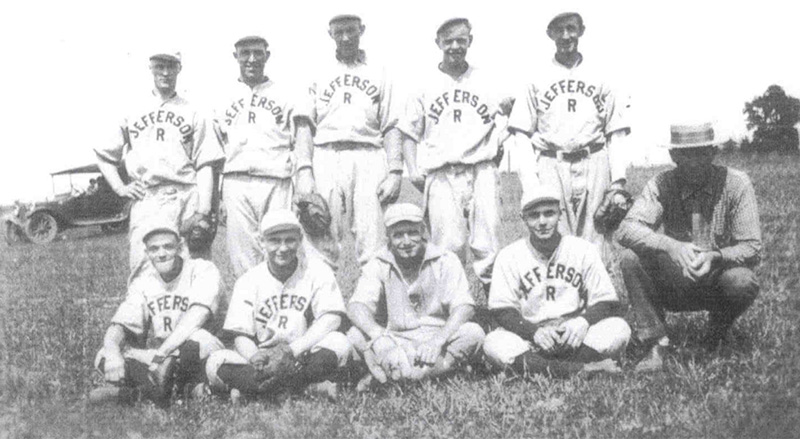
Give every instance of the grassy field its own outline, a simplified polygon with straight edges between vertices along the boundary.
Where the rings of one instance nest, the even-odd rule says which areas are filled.
[[[104,236],[98,230],[79,231],[47,246],[0,246],[0,437],[62,437],[66,438],[117,437],[253,438],[260,437],[633,437],[796,437],[800,422],[800,347],[797,323],[800,319],[798,224],[800,197],[800,163],[797,159],[721,157],[721,162],[747,171],[753,179],[760,205],[764,243],[764,258],[758,272],[763,290],[753,307],[739,320],[732,333],[732,342],[711,355],[698,346],[706,316],[702,313],[670,315],[670,336],[677,346],[664,373],[648,376],[633,375],[628,364],[623,376],[553,380],[542,378],[527,381],[467,373],[440,382],[386,387],[375,393],[359,394],[346,388],[336,403],[309,397],[292,397],[276,402],[257,402],[237,408],[220,399],[193,405],[176,405],[165,412],[145,403],[131,408],[86,408],[82,399],[97,382],[91,363],[125,285],[127,252],[125,235]],[[506,175],[503,182],[503,244],[521,236],[523,230],[516,214],[520,186],[515,177]],[[215,244],[215,260],[225,274],[225,288],[228,292],[233,285],[223,241],[219,236]],[[631,187],[636,193],[656,169],[634,169]],[[351,294],[357,272],[353,268],[338,273],[346,297]],[[414,192],[406,190],[405,197],[414,198]]]

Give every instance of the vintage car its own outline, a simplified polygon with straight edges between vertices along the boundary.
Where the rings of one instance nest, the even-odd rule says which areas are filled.
[[[105,233],[111,233],[127,229],[130,210],[130,201],[118,196],[111,188],[100,172],[97,166],[93,164],[52,173],[53,185],[55,194],[56,179],[69,178],[70,191],[66,193],[56,194],[52,200],[28,204],[16,203],[14,211],[2,218],[7,242],[11,244],[27,241],[42,244],[53,241],[59,232],[71,228],[93,226],[99,225]],[[96,174],[90,181],[90,186],[84,190],[76,190],[72,183],[72,177],[79,174]]]

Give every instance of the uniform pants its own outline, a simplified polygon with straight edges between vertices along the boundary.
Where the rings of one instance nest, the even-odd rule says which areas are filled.
[[[624,353],[631,336],[631,329],[623,318],[616,317],[609,317],[590,326],[582,344],[593,349],[605,358],[617,358]],[[485,339],[483,349],[488,360],[494,365],[502,368],[512,365],[517,357],[530,350],[535,351],[539,348],[529,341],[512,332],[499,328],[488,334]]]
[[[479,325],[473,322],[466,322],[448,339],[444,347],[445,351],[453,357],[457,363],[466,361],[478,353],[485,337],[485,333]],[[435,326],[423,326],[412,330],[404,331],[390,331],[386,334],[400,347],[404,350],[410,364],[414,366],[416,348],[438,334],[442,327]],[[368,342],[363,332],[354,326],[348,332],[347,336],[354,348],[360,353],[368,349]],[[378,363],[383,363],[384,358],[375,358]],[[421,372],[418,377],[425,376]],[[421,369],[415,365],[414,369]]]
[[[644,342],[658,339],[666,335],[664,310],[675,311],[696,311],[707,310],[710,314],[710,322],[718,329],[727,330],[737,317],[743,313],[753,302],[759,291],[759,286],[754,273],[751,269],[741,266],[715,267],[698,282],[684,276],[681,268],[664,253],[652,255],[639,255],[628,248],[621,252],[621,265],[631,304],[628,319],[635,331],[637,339]]]
[[[196,213],[198,205],[198,193],[195,185],[167,184],[162,184],[157,186],[148,188],[144,198],[136,201],[131,205],[129,227],[130,259],[130,281],[145,267],[148,262],[146,258],[145,245],[142,240],[149,228],[156,224],[169,223],[179,230],[182,223]],[[188,257],[188,251],[184,256]]]
[[[387,175],[387,167],[385,151],[372,145],[356,143],[340,142],[341,143],[320,145],[315,148],[313,166],[317,190],[327,200],[332,216],[332,233],[337,243],[343,239],[345,229],[349,224],[351,233],[355,234],[355,250],[357,261],[362,265],[386,246],[386,237],[383,222],[383,210],[377,196],[377,188]],[[320,246],[315,246],[333,266],[340,251],[332,252]]]
[[[429,173],[426,179],[426,208],[431,230],[431,239],[433,243],[457,254],[463,265],[466,261],[468,247],[472,250],[474,271],[484,285],[491,283],[493,262],[500,247],[498,232],[500,220],[498,201],[498,167],[490,160],[473,165],[453,164],[442,167]]]
[[[227,213],[226,232],[227,246],[234,274],[237,279],[248,270],[262,261],[264,257],[263,251],[259,243],[259,226],[262,219],[267,212],[274,209],[291,209],[292,205],[293,187],[291,178],[278,178],[231,174],[227,174],[224,178],[223,197]]]
[[[208,381],[213,390],[224,391],[229,390],[227,384],[219,377],[218,372],[219,368],[226,364],[245,365],[249,364],[247,360],[235,350],[221,350],[213,353],[207,361],[205,370]],[[310,350],[311,354],[322,349],[326,349],[335,353],[338,360],[338,366],[343,367],[347,362],[349,358],[351,350],[351,346],[346,336],[340,332],[332,332],[328,334]]]

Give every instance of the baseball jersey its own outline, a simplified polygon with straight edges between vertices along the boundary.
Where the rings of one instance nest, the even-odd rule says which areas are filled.
[[[301,109],[308,106],[296,105],[304,97],[299,93],[294,93],[286,87],[276,85],[274,81],[268,80],[251,88],[240,80],[230,92],[227,101],[215,111],[215,128],[223,147],[226,159],[224,173],[245,172],[250,174],[280,178],[288,178],[293,174],[295,165],[293,147],[295,127],[294,121],[297,116],[306,116]]]
[[[599,71],[589,62],[584,59],[576,67],[568,68],[553,59],[549,64],[536,71],[536,77],[516,98],[508,123],[509,128],[524,132],[532,136],[531,143],[539,149],[550,149],[566,151],[573,151],[595,142],[604,143],[606,135],[618,130],[629,128],[623,117],[623,104],[618,105],[614,94]]]
[[[417,156],[417,164],[425,171],[431,171],[452,163],[473,164],[493,159],[498,151],[498,134],[502,129],[495,129],[495,115],[505,112],[500,108],[510,109],[510,96],[501,95],[499,81],[490,77],[482,70],[470,65],[462,75],[455,79],[438,69],[434,74],[418,82],[423,87],[421,91],[409,98],[404,115],[401,119],[398,128],[418,143]]]
[[[380,323],[386,313],[387,329],[395,331],[411,330],[423,326],[444,326],[450,314],[451,310],[461,305],[475,305],[463,267],[456,255],[428,243],[418,277],[414,282],[409,284],[403,277],[392,254],[387,248],[364,266],[350,303],[360,303],[367,306]]]
[[[540,260],[527,237],[516,241],[500,251],[495,262],[488,304],[489,309],[513,308],[519,310],[524,319],[534,324],[582,311],[598,302],[619,300],[596,247],[586,240],[573,236],[562,236],[561,242],[549,260]]]
[[[142,270],[131,283],[126,299],[120,306],[112,319],[112,323],[121,325],[138,336],[146,335],[149,329],[152,329],[152,336],[158,339],[164,339],[172,333],[182,316],[191,306],[198,305],[208,308],[212,314],[217,313],[220,297],[220,273],[212,262],[201,259],[183,259],[183,266],[179,276],[169,282],[164,282],[159,273],[150,265],[148,269]]]
[[[345,314],[344,302],[333,272],[328,265],[318,258],[300,256],[298,265],[294,273],[284,283],[277,279],[270,272],[266,260],[249,270],[236,282],[223,328],[229,334],[249,336],[260,344],[270,339],[272,334],[279,340],[291,342],[303,335],[314,320],[327,313]]]
[[[118,164],[124,161],[128,176],[149,186],[155,186],[162,183],[194,184],[196,180],[196,170],[225,157],[215,136],[206,137],[206,120],[194,106],[176,94],[171,98],[164,100],[153,91],[149,96],[133,106],[133,110],[126,115],[108,143],[94,149],[97,156],[105,161]]]
[[[393,107],[392,84],[384,68],[368,62],[363,52],[359,62],[353,65],[342,63],[335,59],[322,66],[309,90],[310,98],[307,102],[312,121],[316,129],[314,143],[318,145],[334,142],[357,142],[382,147],[383,134],[397,124],[397,110]]]

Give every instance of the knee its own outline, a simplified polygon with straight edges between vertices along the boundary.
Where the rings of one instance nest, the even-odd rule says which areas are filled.
[[[485,332],[478,323],[471,322],[467,322],[462,325],[459,329],[457,333],[458,337],[464,339],[465,343],[471,346],[478,347],[482,344],[486,336]]]
[[[353,326],[347,331],[346,336],[347,340],[352,347],[359,352],[362,352],[367,349],[368,341],[367,341],[364,333],[356,326]]]
[[[626,349],[631,337],[632,331],[629,325],[623,318],[617,317],[611,317],[602,320],[591,327],[590,327],[584,340],[584,344],[601,354],[607,357],[615,357],[621,355]]]
[[[210,387],[215,390],[222,391],[227,390],[227,386],[222,379],[218,376],[218,372],[221,366],[225,364],[246,364],[246,360],[237,353],[230,350],[220,350],[212,353],[207,359],[205,369],[207,379]]]
[[[751,302],[755,299],[759,292],[759,285],[753,271],[744,267],[735,267],[725,271],[720,275],[719,284],[725,295],[733,299],[747,302]]]
[[[352,350],[352,344],[346,335],[338,331],[334,331],[325,336],[312,350],[313,351],[317,349],[326,349],[335,353],[338,360],[339,367],[344,366],[347,362]]]
[[[515,358],[529,349],[529,345],[517,335],[504,330],[495,330],[486,335],[483,342],[483,352],[489,362],[495,366],[500,367],[505,367],[510,365],[514,362]]]
[[[182,351],[190,343],[196,346],[196,355],[199,360],[203,360],[209,357],[213,352],[224,349],[224,346],[220,340],[205,329],[199,329],[191,335],[181,348]]]

